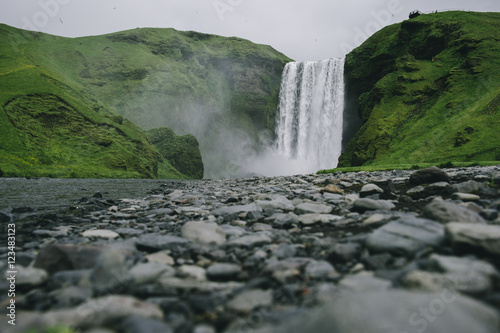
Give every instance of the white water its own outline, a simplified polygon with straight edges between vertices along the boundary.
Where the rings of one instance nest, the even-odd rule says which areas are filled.
[[[312,173],[322,169],[336,168],[341,151],[342,142],[344,96],[344,59],[329,59],[316,62],[308,62],[290,63],[286,65],[283,72],[280,93],[275,154],[284,164],[280,167],[282,174]]]

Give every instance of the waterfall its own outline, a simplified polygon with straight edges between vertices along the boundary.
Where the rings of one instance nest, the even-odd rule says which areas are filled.
[[[323,169],[329,169],[337,166],[342,146],[343,113],[344,103],[344,59],[330,59],[316,62],[300,62],[288,63],[284,68],[280,90],[280,98],[276,131],[277,139],[275,150],[276,154],[283,157],[290,173],[311,173]]]

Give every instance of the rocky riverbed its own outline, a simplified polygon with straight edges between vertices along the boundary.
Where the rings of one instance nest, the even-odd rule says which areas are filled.
[[[110,198],[97,193],[55,213],[38,213],[27,207],[17,207],[11,212],[0,212],[4,240],[0,252],[0,268],[8,272],[7,225],[15,223],[16,238],[15,275],[15,327],[7,322],[12,319],[5,315],[0,322],[1,332],[44,332],[45,328],[63,325],[77,332],[180,332],[184,333],[241,332],[396,332],[499,332],[500,328],[500,194],[500,166],[445,169],[432,168],[413,171],[362,172],[214,181],[169,182],[139,199]],[[8,293],[12,281],[1,281],[0,305],[5,310],[13,302]]]

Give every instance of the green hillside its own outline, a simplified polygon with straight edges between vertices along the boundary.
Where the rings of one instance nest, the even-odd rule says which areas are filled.
[[[346,57],[345,71],[348,95],[348,105],[356,105],[345,112],[358,113],[364,124],[348,144],[338,166],[387,165],[430,162],[435,163],[451,161],[500,161],[500,52],[500,13],[445,12],[424,15],[385,28],[375,34]]]
[[[268,46],[254,44],[246,40],[167,29],[138,29],[101,36],[78,38],[67,38],[20,30],[0,24],[0,107],[0,168],[7,175],[157,177],[159,167],[161,176],[185,178],[184,170],[178,170],[153,147],[143,131],[158,127],[168,127],[178,134],[194,134],[198,140],[205,164],[206,176],[213,177],[231,176],[237,170],[235,155],[255,152],[272,137],[282,68],[289,59]],[[192,162],[183,165],[199,165],[199,152]]]

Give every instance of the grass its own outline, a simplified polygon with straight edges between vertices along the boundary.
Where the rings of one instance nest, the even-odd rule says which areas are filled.
[[[0,24],[0,106],[19,95],[48,93],[60,97],[97,124],[105,121],[120,129],[133,140],[141,142],[142,148],[151,146],[140,129],[147,130],[159,127],[168,127],[181,135],[192,133],[198,138],[205,162],[213,170],[224,169],[231,157],[217,155],[217,138],[221,132],[237,130],[246,132],[257,143],[259,133],[265,129],[273,129],[282,67],[291,60],[269,46],[256,44],[246,40],[191,32],[183,32],[172,29],[137,29],[99,36],[76,38],[65,38],[39,33],[26,32]],[[0,132],[5,133],[0,140],[0,148],[11,153],[15,147],[22,147],[22,141],[17,130],[11,126],[0,108]],[[149,153],[145,154],[133,148],[130,152],[142,162],[147,162],[153,175],[155,169]],[[122,116],[131,121],[126,127],[110,120]],[[168,174],[171,169],[157,166]],[[133,170],[145,175],[146,171]]]
[[[479,162],[456,162],[434,163],[426,163],[404,164],[382,165],[371,165],[351,167],[341,167],[333,169],[319,171],[318,174],[330,174],[338,172],[357,172],[364,171],[369,172],[378,171],[401,170],[416,170],[433,166],[436,166],[440,168],[458,168],[462,167],[485,166],[493,166],[500,165],[500,161],[481,161]]]
[[[500,26],[500,13],[445,12],[426,15],[384,28],[346,57],[346,76],[348,85],[357,87],[347,98],[358,99],[358,108],[347,112],[359,112],[364,123],[341,157],[339,166],[394,165],[412,163],[444,163],[448,161],[470,162],[500,160],[500,135],[498,131],[500,124],[500,67],[498,33]]]

